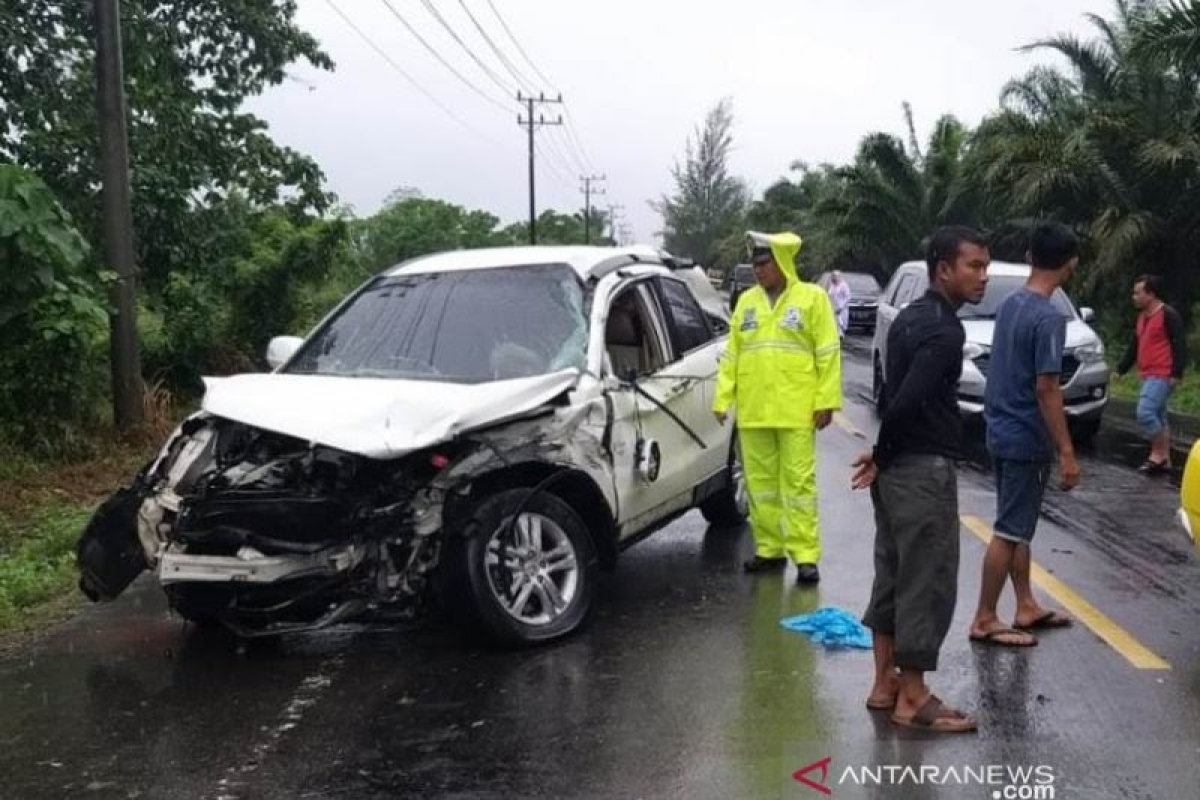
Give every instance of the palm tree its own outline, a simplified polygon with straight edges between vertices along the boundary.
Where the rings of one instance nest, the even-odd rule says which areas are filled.
[[[965,170],[966,182],[988,201],[987,213],[999,217],[1053,217],[1076,226],[1089,240],[1089,267],[1084,287],[1095,290],[1143,271],[1161,272],[1185,309],[1194,292],[1200,249],[1200,97],[1196,69],[1163,69],[1163,53],[1187,50],[1164,50],[1157,39],[1166,23],[1184,7],[1179,3],[1166,8],[1149,0],[1118,0],[1114,20],[1088,15],[1099,34],[1090,40],[1064,35],[1033,43],[1025,49],[1053,51],[1067,60],[1065,70],[1039,67],[1004,88],[1001,111],[980,123]]]
[[[904,104],[910,139],[907,144],[893,134],[872,133],[861,141],[854,163],[837,170],[841,190],[823,199],[818,208],[818,214],[859,261],[869,263],[885,278],[901,261],[919,256],[922,240],[938,225],[973,221],[972,198],[965,191],[960,178],[968,137],[968,130],[954,117],[945,116],[938,120],[924,152],[919,147],[912,122],[911,108]]]

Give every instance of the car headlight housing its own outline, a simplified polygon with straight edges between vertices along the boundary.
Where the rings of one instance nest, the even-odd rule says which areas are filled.
[[[1098,363],[1104,361],[1105,351],[1102,343],[1096,342],[1082,345],[1074,349],[1074,356],[1083,364],[1089,364]]]

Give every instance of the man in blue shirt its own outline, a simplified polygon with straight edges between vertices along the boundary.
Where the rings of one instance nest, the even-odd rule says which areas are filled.
[[[1078,485],[1080,473],[1069,434],[1059,380],[1066,337],[1066,317],[1051,304],[1052,295],[1069,280],[1078,264],[1078,239],[1066,226],[1048,222],[1033,230],[1029,255],[1032,270],[1026,285],[1003,302],[995,323],[985,400],[988,449],[994,461],[997,490],[997,513],[993,536],[984,559],[980,603],[970,631],[972,641],[1014,647],[1032,646],[1038,642],[1029,630],[1069,626],[1070,619],[1039,606],[1030,584],[1031,546],[1046,485],[1056,453],[1060,464],[1062,491],[1068,491]],[[1005,583],[1011,575],[1018,605],[1012,628],[998,619],[997,605]]]

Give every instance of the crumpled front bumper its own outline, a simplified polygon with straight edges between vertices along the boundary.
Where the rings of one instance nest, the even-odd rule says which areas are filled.
[[[336,576],[352,569],[363,561],[366,551],[362,546],[352,544],[327,549],[311,554],[297,554],[266,556],[248,547],[244,547],[234,556],[201,555],[184,552],[175,545],[169,546],[160,553],[157,570],[162,586],[184,583],[213,583],[270,584],[303,578]]]

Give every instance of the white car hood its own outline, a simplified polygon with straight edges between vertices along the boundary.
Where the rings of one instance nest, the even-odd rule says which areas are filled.
[[[465,431],[519,417],[543,405],[575,386],[581,373],[574,369],[531,378],[474,384],[281,374],[250,374],[224,378],[205,378],[206,392],[202,406],[205,412],[256,427],[376,459],[394,458],[441,442]]]
[[[994,334],[995,321],[990,319],[982,320],[976,320],[964,319],[963,324],[966,341],[972,343],[986,347],[991,347]],[[1092,344],[1098,341],[1096,333],[1085,323],[1080,320],[1068,320],[1065,345],[1066,349],[1072,349],[1085,344]]]

